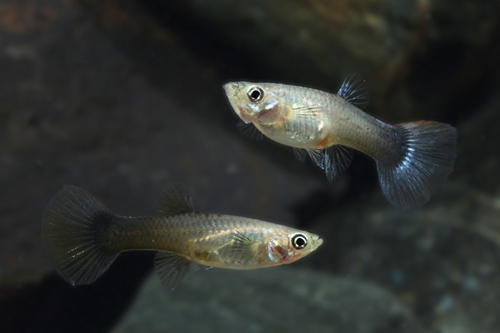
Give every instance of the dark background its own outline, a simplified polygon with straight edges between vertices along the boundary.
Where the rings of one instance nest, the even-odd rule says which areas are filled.
[[[318,330],[361,332],[497,332],[500,322],[500,182],[499,81],[500,37],[500,1],[352,0],[201,1],[131,0],[0,0],[0,332],[99,332],[122,326],[120,332],[135,330],[123,324],[146,275],[152,270],[152,255],[147,253],[125,253],[96,284],[86,287],[71,287],[54,272],[44,255],[39,236],[41,217],[50,197],[66,183],[83,187],[120,215],[153,215],[160,190],[171,181],[183,182],[191,190],[197,210],[258,218],[306,229],[322,236],[326,243],[315,253],[285,270],[304,270],[302,283],[341,289],[343,297],[333,297],[326,308],[331,316],[313,318]],[[227,102],[221,84],[235,80],[283,82],[336,92],[347,75],[356,72],[366,78],[370,89],[369,113],[388,123],[425,119],[446,122],[459,129],[457,164],[446,185],[423,208],[410,212],[398,212],[386,202],[379,188],[374,161],[358,153],[343,177],[330,186],[323,173],[308,160],[300,164],[291,149],[266,140],[253,143],[236,130],[237,118]],[[213,275],[201,273],[209,306],[198,314],[190,312],[192,320],[179,321],[176,331],[193,329],[189,323],[219,315],[217,304],[236,302],[233,318],[221,322],[249,323],[242,326],[245,331],[285,331],[285,323],[250,313],[243,296],[239,301],[237,282],[225,283],[234,276],[224,270]],[[283,273],[271,269],[239,277],[254,287],[254,299],[268,305],[269,288],[285,299],[288,294],[273,286]],[[405,315],[398,320],[379,302],[381,289]],[[284,303],[276,311],[306,313],[307,308]],[[359,319],[369,306],[376,309],[381,323],[370,317]],[[343,312],[344,324],[335,315],[349,298],[354,303]],[[180,291],[171,305],[174,312],[185,302]],[[219,298],[223,288],[235,288],[231,298]],[[311,327],[300,321],[292,315],[290,320],[295,328]],[[194,289],[191,302],[196,306],[200,290]],[[175,319],[156,305],[160,317]],[[306,298],[313,308],[318,300]],[[161,325],[147,329],[161,331]],[[325,280],[316,280],[319,272]]]

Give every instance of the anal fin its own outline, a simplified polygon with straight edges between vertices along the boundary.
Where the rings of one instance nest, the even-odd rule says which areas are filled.
[[[314,163],[322,169],[324,169],[324,154],[322,149],[314,149],[310,150],[307,150],[307,152]]]
[[[339,145],[334,145],[326,149],[302,149],[294,148],[295,155],[300,161],[304,161],[306,154],[308,154],[313,162],[322,169],[325,170],[326,177],[331,184],[350,164],[352,159],[353,153],[351,149],[347,147]]]
[[[319,149],[308,149],[294,148],[294,153],[296,157],[299,161],[304,162],[307,155],[309,155],[312,161],[318,166],[322,169],[324,169],[323,160],[323,150]]]
[[[189,270],[191,261],[181,256],[171,252],[157,252],[155,259],[155,270],[163,285],[167,287],[172,290],[181,282]]]
[[[334,145],[324,150],[324,157],[323,161],[324,165],[324,169],[328,180],[331,184],[336,178],[338,178],[343,171],[349,166],[352,160],[353,154],[351,149],[341,145]]]

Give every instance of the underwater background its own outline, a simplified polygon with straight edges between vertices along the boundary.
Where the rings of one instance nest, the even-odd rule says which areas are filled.
[[[0,332],[351,332],[426,332],[459,333],[500,332],[500,1],[362,0],[215,0],[124,0],[0,0]],[[40,237],[40,222],[50,198],[66,183],[84,188],[120,215],[155,215],[160,191],[171,182],[180,182],[190,189],[196,210],[257,218],[310,231],[323,237],[324,244],[308,257],[292,265],[250,271],[214,270],[191,272],[175,291],[166,290],[153,273],[153,252],[125,252],[98,281],[91,285],[74,287],[58,276],[44,254]],[[309,159],[304,164],[295,159],[292,149],[268,140],[253,142],[237,131],[237,119],[221,87],[225,82],[243,80],[295,84],[335,93],[350,73],[359,73],[371,88],[368,113],[390,124],[423,119],[449,123],[458,129],[458,149],[454,173],[424,207],[408,212],[398,211],[385,200],[379,186],[374,161],[358,152],[348,170],[332,185]]]

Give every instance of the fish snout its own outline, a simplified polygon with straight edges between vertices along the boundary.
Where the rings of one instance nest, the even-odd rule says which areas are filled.
[[[242,85],[240,83],[236,82],[229,82],[223,85],[223,89],[225,90],[227,96],[230,97],[236,97],[241,89],[242,87]]]

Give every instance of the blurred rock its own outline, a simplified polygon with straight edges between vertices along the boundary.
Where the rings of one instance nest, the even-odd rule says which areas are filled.
[[[479,109],[464,122],[459,126],[459,139],[458,156],[455,169],[454,176],[460,180],[470,193],[481,194],[486,195],[486,197],[500,195],[500,159],[499,148],[497,143],[500,142],[500,118],[499,114],[500,106],[500,97],[498,94],[493,96],[485,107]]]
[[[257,0],[251,2],[191,0],[180,2],[152,0],[139,2],[176,36],[178,41],[206,59],[213,59],[241,69],[238,73],[245,76],[230,78],[287,82],[318,88],[336,93],[344,77],[353,72],[357,72],[367,79],[371,90],[371,111],[391,123],[412,119],[440,119],[455,114],[459,106],[461,120],[496,89],[491,80],[499,75],[495,61],[500,55],[500,46],[496,42],[500,35],[500,27],[496,13],[500,10],[498,1],[469,2],[413,0],[398,1],[388,0],[345,0],[333,2],[329,0],[300,1],[280,0],[273,1]],[[97,0],[82,0],[98,10],[102,7]],[[472,86],[477,86],[464,103],[463,93]],[[116,8],[128,8],[122,3],[115,1]]]
[[[500,104],[498,97],[494,97],[458,128],[459,136],[458,155],[455,170],[446,184],[433,197],[428,204],[418,210],[407,212],[400,212],[388,206],[379,190],[361,194],[358,201],[339,206],[335,212],[318,217],[311,227],[326,240],[323,246],[329,259],[311,257],[316,268],[333,272],[337,275],[354,277],[387,288],[403,299],[430,332],[496,332],[500,324],[500,309],[497,305],[500,299],[500,288],[497,282],[500,278],[500,183],[496,166],[500,165],[500,156],[497,145],[499,120],[498,111]]]
[[[446,188],[436,196],[434,201],[420,210],[408,213],[385,209],[382,197],[360,201],[356,206],[344,206],[335,213],[317,220],[312,228],[326,240],[324,247],[329,260],[315,261],[316,267],[333,272],[337,275],[348,276],[370,282],[391,290],[409,305],[426,328],[432,332],[496,332],[500,324],[500,311],[497,305],[500,298],[500,287],[498,283],[500,276],[500,219],[500,197],[488,197],[467,191],[460,182],[450,182]]]
[[[316,87],[335,92],[346,75],[351,72],[358,72],[368,80],[372,102],[367,111],[388,122],[423,119],[443,121],[458,126],[461,121],[466,123],[488,104],[500,87],[500,74],[496,59],[500,58],[500,23],[496,14],[500,9],[499,1],[465,2],[442,1],[438,3],[421,0],[396,1],[384,0],[358,1],[330,1],[318,0],[306,2],[280,0],[273,2],[257,0],[243,5],[236,1],[213,2],[188,0],[181,3],[158,0],[132,1],[135,15],[130,15],[131,4],[115,0],[104,2],[93,0],[80,0],[96,13],[103,25],[111,27],[115,39],[128,46],[132,40],[149,41],[156,46],[171,43],[182,46],[208,63],[214,64],[225,80],[244,79],[281,81]],[[351,198],[377,183],[376,172],[366,172],[364,161],[353,163],[346,176],[360,181],[350,184],[350,190],[341,192],[343,198]],[[171,37],[169,43],[153,38],[165,34]],[[229,121],[223,115],[218,121]],[[500,178],[494,175],[495,184]],[[275,149],[276,154],[284,150]]]
[[[361,332],[365,333],[388,332],[424,332],[405,304],[386,291],[376,286],[352,279],[334,278],[324,274],[289,267],[247,271],[235,271],[216,269],[205,272],[192,272],[180,286],[172,292],[161,285],[157,277],[153,276],[145,283],[136,300],[119,324],[114,328],[113,333],[122,333],[143,331],[150,332],[182,331],[187,332],[287,332],[306,329],[311,332]]]
[[[156,202],[162,188],[171,181],[179,181],[191,189],[197,210],[249,216],[292,225],[295,220],[286,206],[291,202],[305,197],[312,189],[322,186],[322,177],[301,177],[308,167],[295,161],[292,151],[280,153],[285,159],[280,161],[268,153],[261,153],[259,146],[240,135],[235,126],[236,120],[227,103],[217,75],[199,75],[210,70],[181,48],[164,46],[142,50],[152,57],[161,55],[154,68],[163,78],[161,89],[149,82],[132,60],[100,30],[93,16],[72,2],[54,0],[41,4],[34,0],[26,3],[26,13],[16,6],[3,8],[5,17],[24,15],[27,22],[35,18],[42,21],[44,11],[57,13],[41,23],[25,23],[34,28],[3,30],[0,54],[0,82],[2,86],[1,96],[0,183],[4,193],[0,206],[0,285],[35,282],[52,269],[46,260],[41,245],[39,229],[44,209],[52,195],[66,183],[83,187],[119,214],[139,215],[156,214]],[[295,162],[283,170],[280,163]],[[14,49],[23,51],[30,56],[21,56]]]
[[[184,323],[198,329],[195,318],[208,328],[302,330],[304,322],[325,330],[377,332],[433,332],[497,332],[499,325],[500,210],[498,132],[499,42],[498,1],[464,2],[415,0],[325,1],[256,1],[248,2],[169,1],[25,0],[0,3],[0,177],[0,312],[10,319],[0,321],[0,331],[86,332],[110,329],[123,312],[153,261],[131,252],[121,257],[95,285],[72,288],[56,275],[45,258],[40,244],[39,223],[50,197],[65,183],[84,187],[115,212],[126,215],[154,214],[159,191],[170,181],[180,181],[191,189],[197,210],[249,216],[301,227],[321,235],[326,244],[304,263],[337,278],[288,268],[249,272],[216,271],[190,275],[183,286],[171,294],[159,288],[156,276],[144,288],[152,304],[141,297],[117,330],[154,328],[158,307],[169,322],[161,321],[159,325],[181,324],[179,316],[188,316]],[[252,142],[240,135],[234,126],[237,120],[226,101],[221,84],[239,78],[290,82],[336,92],[344,76],[354,70],[366,77],[372,90],[371,112],[388,120],[424,119],[445,121],[459,127],[459,155],[450,180],[423,209],[411,212],[393,211],[378,187],[374,162],[358,154],[342,179],[329,186],[319,168],[295,160],[292,150],[269,141]]]

